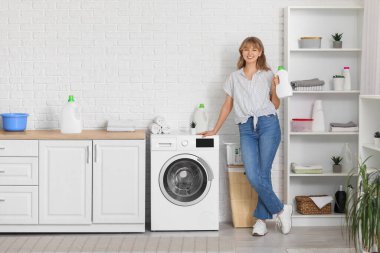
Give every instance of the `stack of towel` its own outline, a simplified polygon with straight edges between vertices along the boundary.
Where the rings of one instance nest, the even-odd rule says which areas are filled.
[[[294,173],[299,174],[321,174],[323,173],[323,169],[321,165],[300,165],[295,163],[291,163],[291,168]]]
[[[322,80],[317,79],[319,78],[313,78],[315,79],[303,80],[291,81],[291,85],[294,91],[322,91],[323,89],[323,85],[326,83]]]
[[[351,121],[347,123],[330,123],[331,131],[332,132],[354,132],[358,131],[358,125],[352,121]]]
[[[164,117],[160,116],[157,116],[153,121],[153,122],[150,126],[150,130],[152,134],[169,134],[171,130],[166,121]]]
[[[135,131],[135,125],[133,121],[131,120],[108,120],[107,125],[107,131],[115,131],[119,132],[124,131]]]

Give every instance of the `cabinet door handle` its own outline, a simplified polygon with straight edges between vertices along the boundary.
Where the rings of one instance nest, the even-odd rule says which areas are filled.
[[[0,147],[0,150],[5,150],[5,147]]]
[[[89,163],[89,157],[90,159],[89,152],[90,154],[89,146],[87,146],[87,163]]]
[[[5,171],[3,170],[1,170],[0,173],[5,173]]]
[[[97,155],[98,157],[97,148],[97,144],[95,144],[94,157],[95,155],[94,160],[96,163],[97,161]]]
[[[0,199],[0,202],[5,202],[5,199]]]

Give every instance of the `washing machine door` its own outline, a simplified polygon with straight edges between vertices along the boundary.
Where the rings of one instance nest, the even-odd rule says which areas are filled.
[[[181,206],[188,206],[193,205],[201,201],[207,194],[211,186],[211,183],[214,177],[212,171],[206,162],[202,159],[194,155],[188,154],[181,154],[173,157],[165,163],[160,172],[159,179],[159,183],[161,191],[166,198],[167,199],[174,204]]]

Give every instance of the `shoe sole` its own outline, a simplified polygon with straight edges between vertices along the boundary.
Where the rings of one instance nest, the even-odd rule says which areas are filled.
[[[263,234],[253,233],[252,236],[256,237],[260,237],[264,236],[269,232],[267,232]]]

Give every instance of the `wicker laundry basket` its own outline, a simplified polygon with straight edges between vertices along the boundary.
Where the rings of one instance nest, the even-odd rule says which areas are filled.
[[[304,215],[308,215],[327,214],[331,214],[332,211],[331,202],[320,209],[318,207],[310,198],[311,197],[317,197],[328,196],[326,195],[311,195],[307,196],[296,196],[295,198],[296,200],[297,212]]]
[[[228,165],[229,191],[230,198],[231,204],[233,225],[235,228],[252,227],[256,220],[251,216],[256,207],[258,198],[257,193],[253,190],[246,177],[243,166],[235,165]]]

